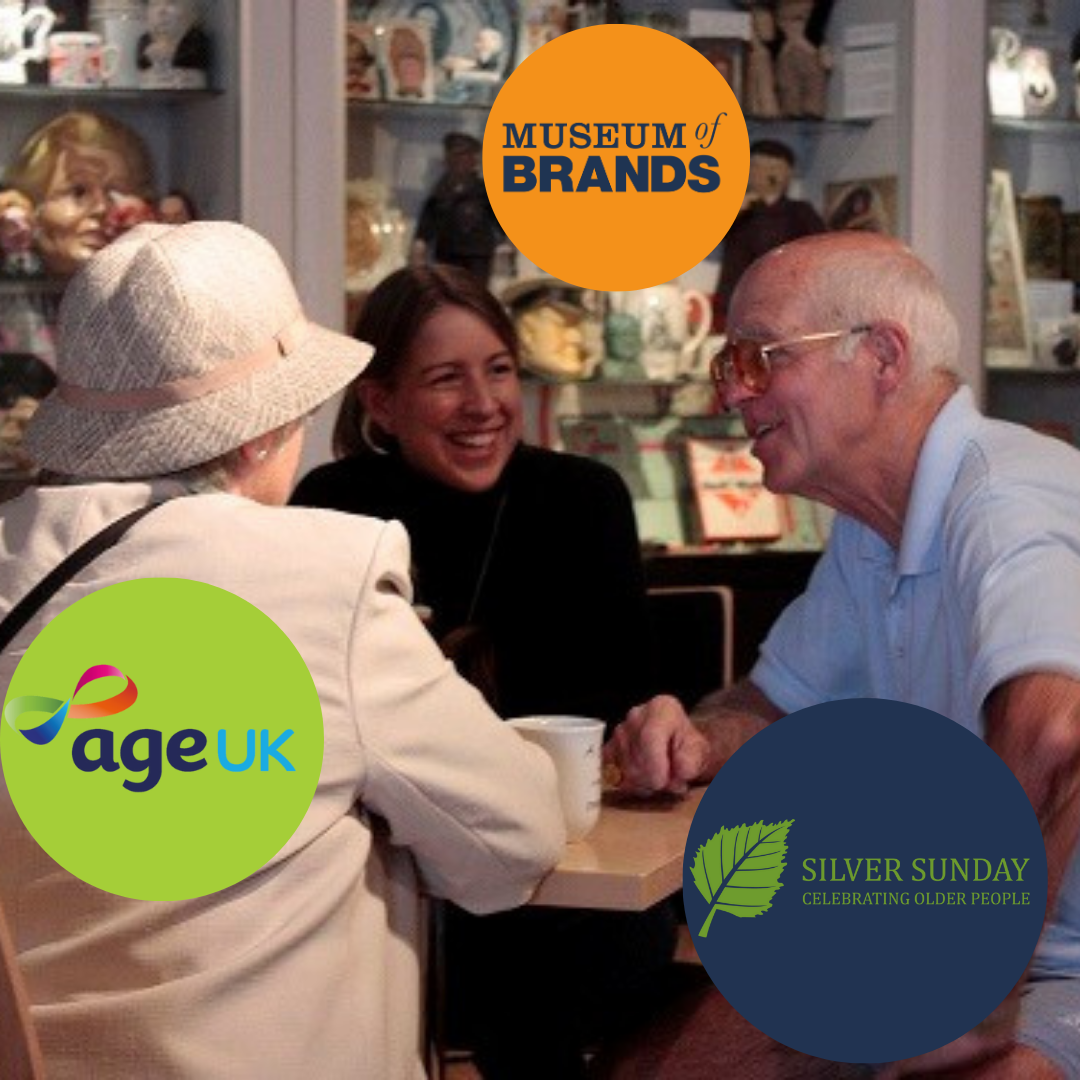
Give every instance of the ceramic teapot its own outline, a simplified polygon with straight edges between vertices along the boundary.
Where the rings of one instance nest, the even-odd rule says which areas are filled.
[[[675,283],[667,283],[640,290],[610,294],[610,311],[614,316],[635,319],[639,328],[640,351],[638,359],[647,377],[656,380],[671,380],[683,374],[690,374],[695,366],[699,347],[710,330],[712,311],[710,303],[703,293],[695,290],[684,290]],[[688,317],[688,309],[692,306],[698,310],[692,322]]]
[[[23,84],[27,82],[26,65],[27,61],[43,61],[46,57],[46,38],[56,19],[55,13],[44,4],[37,3],[24,10],[23,0],[0,0],[0,84]],[[24,47],[24,34],[32,34],[32,45]]]

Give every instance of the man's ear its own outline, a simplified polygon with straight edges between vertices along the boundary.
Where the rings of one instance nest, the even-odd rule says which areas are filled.
[[[876,374],[880,390],[884,393],[892,393],[906,380],[911,368],[910,339],[906,329],[900,324],[888,321],[883,321],[874,324],[865,336],[876,366]]]

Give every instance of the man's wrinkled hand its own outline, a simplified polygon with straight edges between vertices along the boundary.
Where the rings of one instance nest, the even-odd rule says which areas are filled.
[[[630,710],[604,748],[605,773],[612,776],[618,790],[635,794],[649,794],[661,792],[684,793],[691,781],[703,774],[709,755],[709,744],[705,737],[692,725],[679,701],[673,697],[662,695]]]

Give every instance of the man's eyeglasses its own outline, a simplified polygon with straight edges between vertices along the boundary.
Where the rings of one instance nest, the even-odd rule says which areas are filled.
[[[731,338],[713,358],[710,367],[710,374],[718,392],[722,393],[728,388],[735,384],[754,394],[764,394],[771,382],[773,369],[777,361],[772,355],[797,345],[822,343],[869,331],[871,325],[860,325],[853,328],[811,333],[777,342],[767,343],[746,339]]]

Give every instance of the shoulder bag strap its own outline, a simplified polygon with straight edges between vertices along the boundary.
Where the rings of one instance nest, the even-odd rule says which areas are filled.
[[[110,547],[114,546],[137,521],[162,503],[155,502],[137,509],[118,519],[95,534],[67,556],[15,605],[0,623],[0,651],[4,650],[32,617],[59,588]]]

